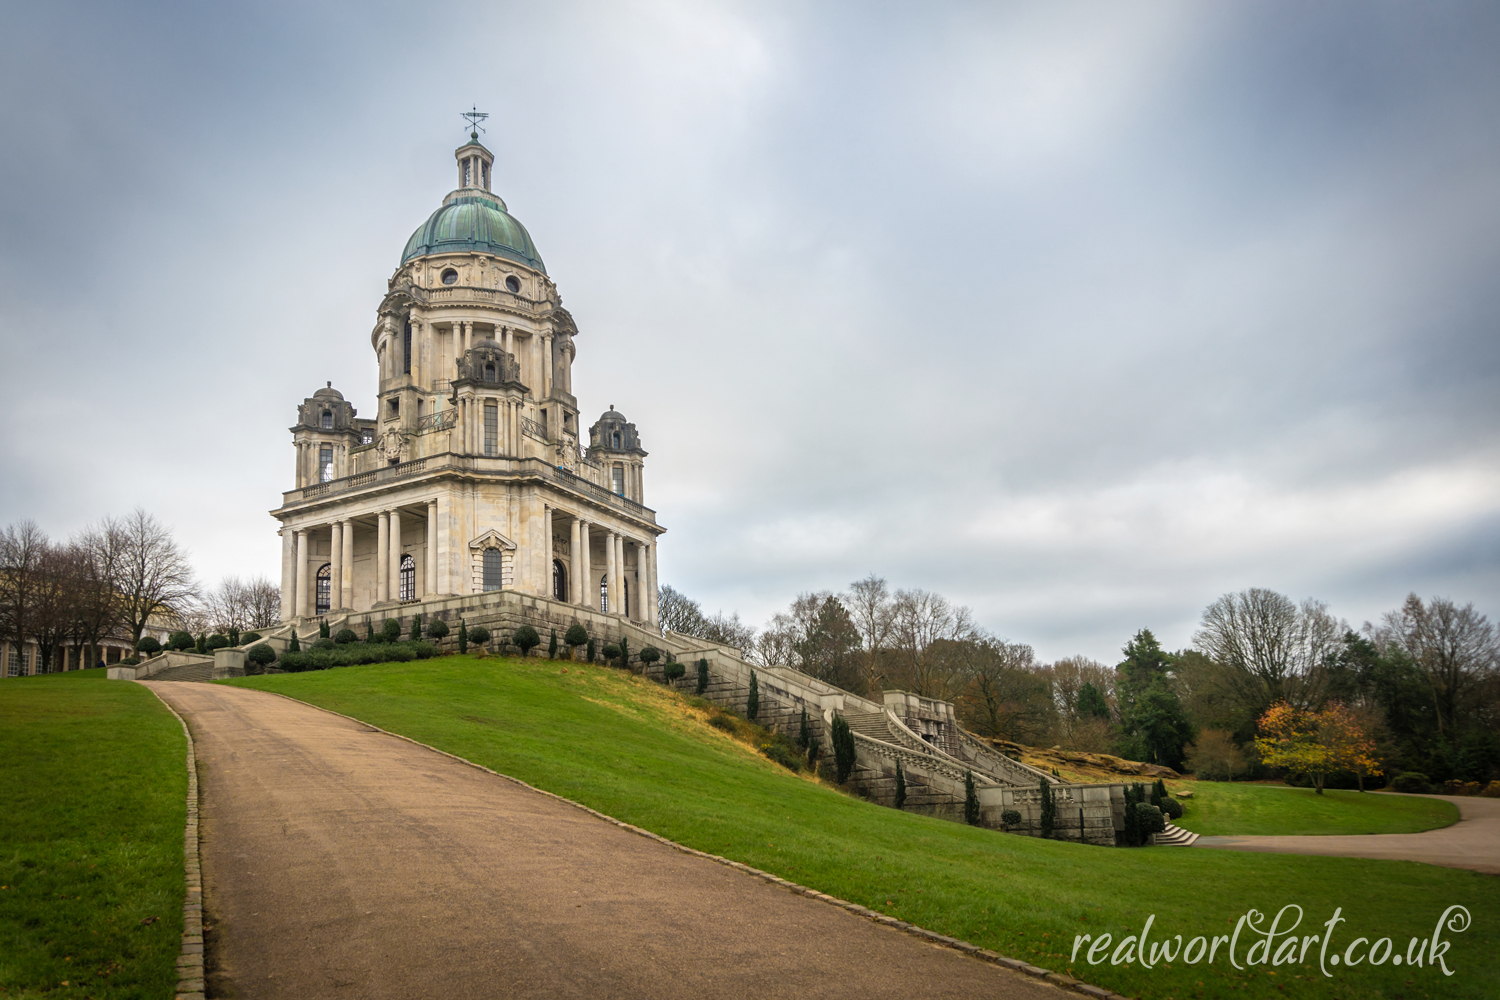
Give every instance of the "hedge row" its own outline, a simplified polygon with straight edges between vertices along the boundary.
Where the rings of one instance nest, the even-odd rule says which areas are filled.
[[[298,652],[286,652],[281,655],[279,665],[282,670],[292,672],[327,669],[333,667],[390,662],[404,662],[416,659],[426,659],[438,655],[438,647],[433,643],[417,641],[372,644],[356,643]]]

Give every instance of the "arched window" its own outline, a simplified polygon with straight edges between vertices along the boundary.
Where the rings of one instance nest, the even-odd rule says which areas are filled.
[[[502,552],[496,548],[486,548],[483,553],[483,590],[487,592],[502,589]]]
[[[315,580],[315,614],[327,614],[331,609],[331,568],[330,564],[324,564],[318,569]]]
[[[609,613],[608,586],[607,574],[600,577],[599,594],[599,606],[601,613]]]
[[[399,601],[410,601],[416,599],[416,576],[414,559],[409,553],[401,556],[399,567],[399,576],[398,597]]]
[[[485,364],[483,372],[483,378],[485,382],[496,382],[496,367],[492,364]]]
[[[561,560],[553,559],[553,596],[555,600],[565,603],[568,599],[567,571]]]
[[[333,429],[333,413],[329,410],[323,410],[321,416],[321,427],[324,429]]]

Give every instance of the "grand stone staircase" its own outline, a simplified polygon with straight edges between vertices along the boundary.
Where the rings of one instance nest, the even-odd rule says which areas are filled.
[[[163,681],[209,682],[213,675],[214,665],[212,661],[205,663],[193,664],[167,668],[150,675],[150,680]]]

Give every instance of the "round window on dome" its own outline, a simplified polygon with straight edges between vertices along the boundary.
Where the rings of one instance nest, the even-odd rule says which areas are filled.
[[[508,275],[505,281],[506,286],[511,293],[518,293],[521,288],[521,284],[518,278],[513,275]]]
[[[456,283],[458,279],[458,274],[456,270],[450,268],[443,271],[441,275],[441,280],[444,285],[452,285]]]

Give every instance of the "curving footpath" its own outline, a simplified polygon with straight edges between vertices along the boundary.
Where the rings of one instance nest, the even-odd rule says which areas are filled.
[[[1488,874],[1500,874],[1500,799],[1460,796],[1429,796],[1451,802],[1458,806],[1461,816],[1459,821],[1445,828],[1410,834],[1298,836],[1201,836],[1194,846],[1234,850],[1414,861],[1448,867],[1468,869]]]
[[[635,997],[994,997],[1047,1000],[1069,995],[1051,984],[965,955],[622,828],[572,805],[371,727],[277,695],[220,685],[147,683],[189,721],[201,773],[201,853],[210,938],[209,992],[243,998],[340,998]]]

